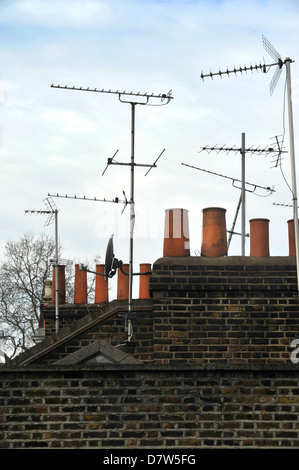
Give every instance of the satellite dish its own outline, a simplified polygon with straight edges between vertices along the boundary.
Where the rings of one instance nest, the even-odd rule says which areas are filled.
[[[116,273],[115,261],[115,257],[113,251],[114,251],[113,244],[113,236],[115,235],[112,235],[109,240],[107,246],[106,250],[105,263],[105,268],[104,273],[105,271],[105,278],[107,282],[108,277],[113,277]]]
[[[79,268],[87,272],[92,273],[99,275],[104,276],[106,281],[111,278],[115,275],[118,268],[120,269],[122,273],[128,276],[131,274],[124,271],[123,266],[123,262],[117,259],[114,254],[113,239],[113,235],[111,235],[107,245],[105,258],[104,273],[105,274],[89,270],[85,265],[79,263]],[[133,275],[147,275],[152,274],[152,271],[147,271],[149,272],[133,273]]]

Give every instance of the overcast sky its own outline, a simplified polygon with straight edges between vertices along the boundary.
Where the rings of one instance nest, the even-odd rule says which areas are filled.
[[[8,240],[16,240],[26,232],[45,233],[54,237],[54,225],[44,226],[47,217],[24,215],[27,209],[45,210],[44,199],[51,194],[112,199],[130,195],[130,171],[128,166],[110,166],[102,177],[107,161],[117,151],[117,162],[129,162],[131,154],[131,105],[120,102],[117,95],[50,88],[51,84],[161,94],[172,90],[173,99],[165,106],[136,106],[135,139],[135,163],[150,164],[165,150],[156,167],[145,177],[146,168],[135,168],[135,191],[136,219],[134,241],[135,272],[142,262],[153,263],[163,255],[164,213],[169,208],[188,209],[191,251],[192,256],[201,246],[202,209],[214,206],[226,208],[227,229],[231,229],[240,193],[230,180],[181,165],[183,163],[236,179],[241,179],[241,159],[238,153],[199,152],[203,146],[223,145],[240,147],[242,132],[246,137],[246,147],[268,147],[285,131],[285,150],[289,150],[287,104],[284,99],[286,71],[284,66],[273,96],[269,92],[269,85],[275,69],[227,77],[201,80],[200,74],[263,63],[270,64],[274,61],[263,47],[262,34],[266,37],[284,59],[289,56],[294,62],[291,66],[295,139],[295,151],[297,155],[299,100],[299,4],[296,0],[6,0],[0,0],[0,75],[1,213],[0,252]],[[129,259],[129,205],[122,214],[122,204],[67,200],[63,198],[53,198],[59,210],[59,237],[65,259],[72,258],[81,261],[96,254],[104,258],[108,239],[113,232],[115,255],[126,263]],[[282,170],[274,165],[275,157],[246,154],[246,181],[260,186],[276,188],[273,194],[261,189],[246,194],[246,231],[249,232],[249,220],[258,217],[270,219],[270,255],[288,256],[287,220],[292,219],[292,208],[278,207],[272,203],[292,204],[290,158],[289,152],[283,155]],[[234,234],[228,255],[241,255],[241,237]],[[234,230],[241,232],[241,213]],[[249,255],[249,239],[246,239],[246,254]],[[153,104],[164,104],[158,99]]]

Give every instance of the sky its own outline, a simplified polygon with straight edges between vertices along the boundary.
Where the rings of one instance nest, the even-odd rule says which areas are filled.
[[[246,153],[245,178],[247,182],[263,187],[246,193],[246,234],[250,229],[250,219],[269,218],[270,256],[288,256],[288,236],[287,221],[293,217],[292,207],[282,207],[275,204],[292,205],[289,129],[285,64],[273,94],[268,91],[276,67],[235,75],[202,79],[200,74],[258,64],[273,64],[273,59],[263,47],[262,36],[267,38],[284,60],[290,56],[295,156],[298,152],[299,78],[299,4],[296,0],[0,0],[0,157],[1,161],[0,252],[2,258],[6,241],[15,241],[26,233],[55,235],[54,223],[46,227],[44,215],[29,215],[25,210],[46,210],[44,199],[54,194],[111,200],[130,196],[130,168],[125,165],[110,165],[103,175],[107,162],[117,151],[117,163],[129,163],[131,156],[131,105],[120,101],[117,94],[58,89],[50,85],[130,91],[158,95],[173,91],[169,104],[157,98],[150,100],[150,105],[135,105],[135,164],[152,164],[165,149],[155,168],[145,177],[147,168],[135,166],[134,194],[136,215],[134,237],[134,271],[138,272],[140,263],[153,263],[163,255],[163,243],[165,210],[172,208],[188,209],[191,256],[201,252],[202,210],[208,207],[225,207],[227,230],[232,227],[240,194],[240,183],[233,184],[230,178],[241,179],[241,157],[239,153],[201,151],[206,146],[241,147],[241,136],[245,134],[246,148],[269,148],[284,135],[282,165],[275,166],[277,156]],[[129,262],[129,205],[123,210],[123,204],[52,197],[58,211],[58,229],[63,261],[69,259],[80,262],[98,255],[104,260],[108,239],[114,233],[114,255],[125,263]],[[241,256],[241,236],[234,234],[228,255]],[[234,231],[241,233],[241,215],[240,211]],[[117,279],[110,279],[113,297]],[[246,255],[249,255],[250,243],[246,237]],[[134,291],[137,296],[138,280],[134,278]]]

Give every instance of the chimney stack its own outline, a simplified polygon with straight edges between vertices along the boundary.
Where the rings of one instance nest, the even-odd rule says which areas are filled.
[[[181,257],[190,256],[189,233],[188,211],[184,209],[166,209],[165,212],[164,241],[163,248],[163,257],[171,256],[176,257]]]
[[[101,275],[96,274],[95,283],[95,303],[104,303],[108,302],[108,280],[106,281],[105,277]],[[105,272],[105,265],[103,264],[97,264],[96,267],[96,272],[102,274],[106,273]]]
[[[250,256],[257,257],[269,257],[270,253],[269,252],[269,219],[257,218],[249,220],[250,224]]]
[[[201,255],[205,257],[218,257],[227,255],[227,240],[226,221],[225,217],[226,209],[215,207],[203,209],[203,219],[202,236]]]

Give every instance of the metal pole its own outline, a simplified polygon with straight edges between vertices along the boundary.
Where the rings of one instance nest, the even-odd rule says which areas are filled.
[[[242,158],[241,166],[241,170],[242,178],[241,176],[242,184],[242,222],[241,220],[242,226],[242,231],[241,229],[242,237],[242,242],[241,240],[242,248],[242,256],[245,256],[245,133],[242,133],[241,152],[241,160]]]
[[[58,212],[56,209],[55,214],[55,323],[56,333],[58,333],[59,329],[59,298],[58,277]]]
[[[287,89],[288,93],[288,108],[289,130],[289,139],[291,163],[292,181],[293,205],[294,230],[295,242],[296,268],[297,266],[297,289],[299,292],[299,253],[298,230],[298,214],[297,197],[296,180],[295,157],[294,143],[293,122],[292,100],[291,81],[291,76],[290,67],[291,59],[287,57],[285,62],[286,66]]]
[[[131,103],[131,173],[130,204],[130,242],[129,265],[129,303],[128,308],[129,314],[132,310],[132,301],[133,279],[133,238],[135,219],[134,194],[134,185],[135,149],[135,103]],[[128,324],[126,320],[126,330],[128,330]]]

